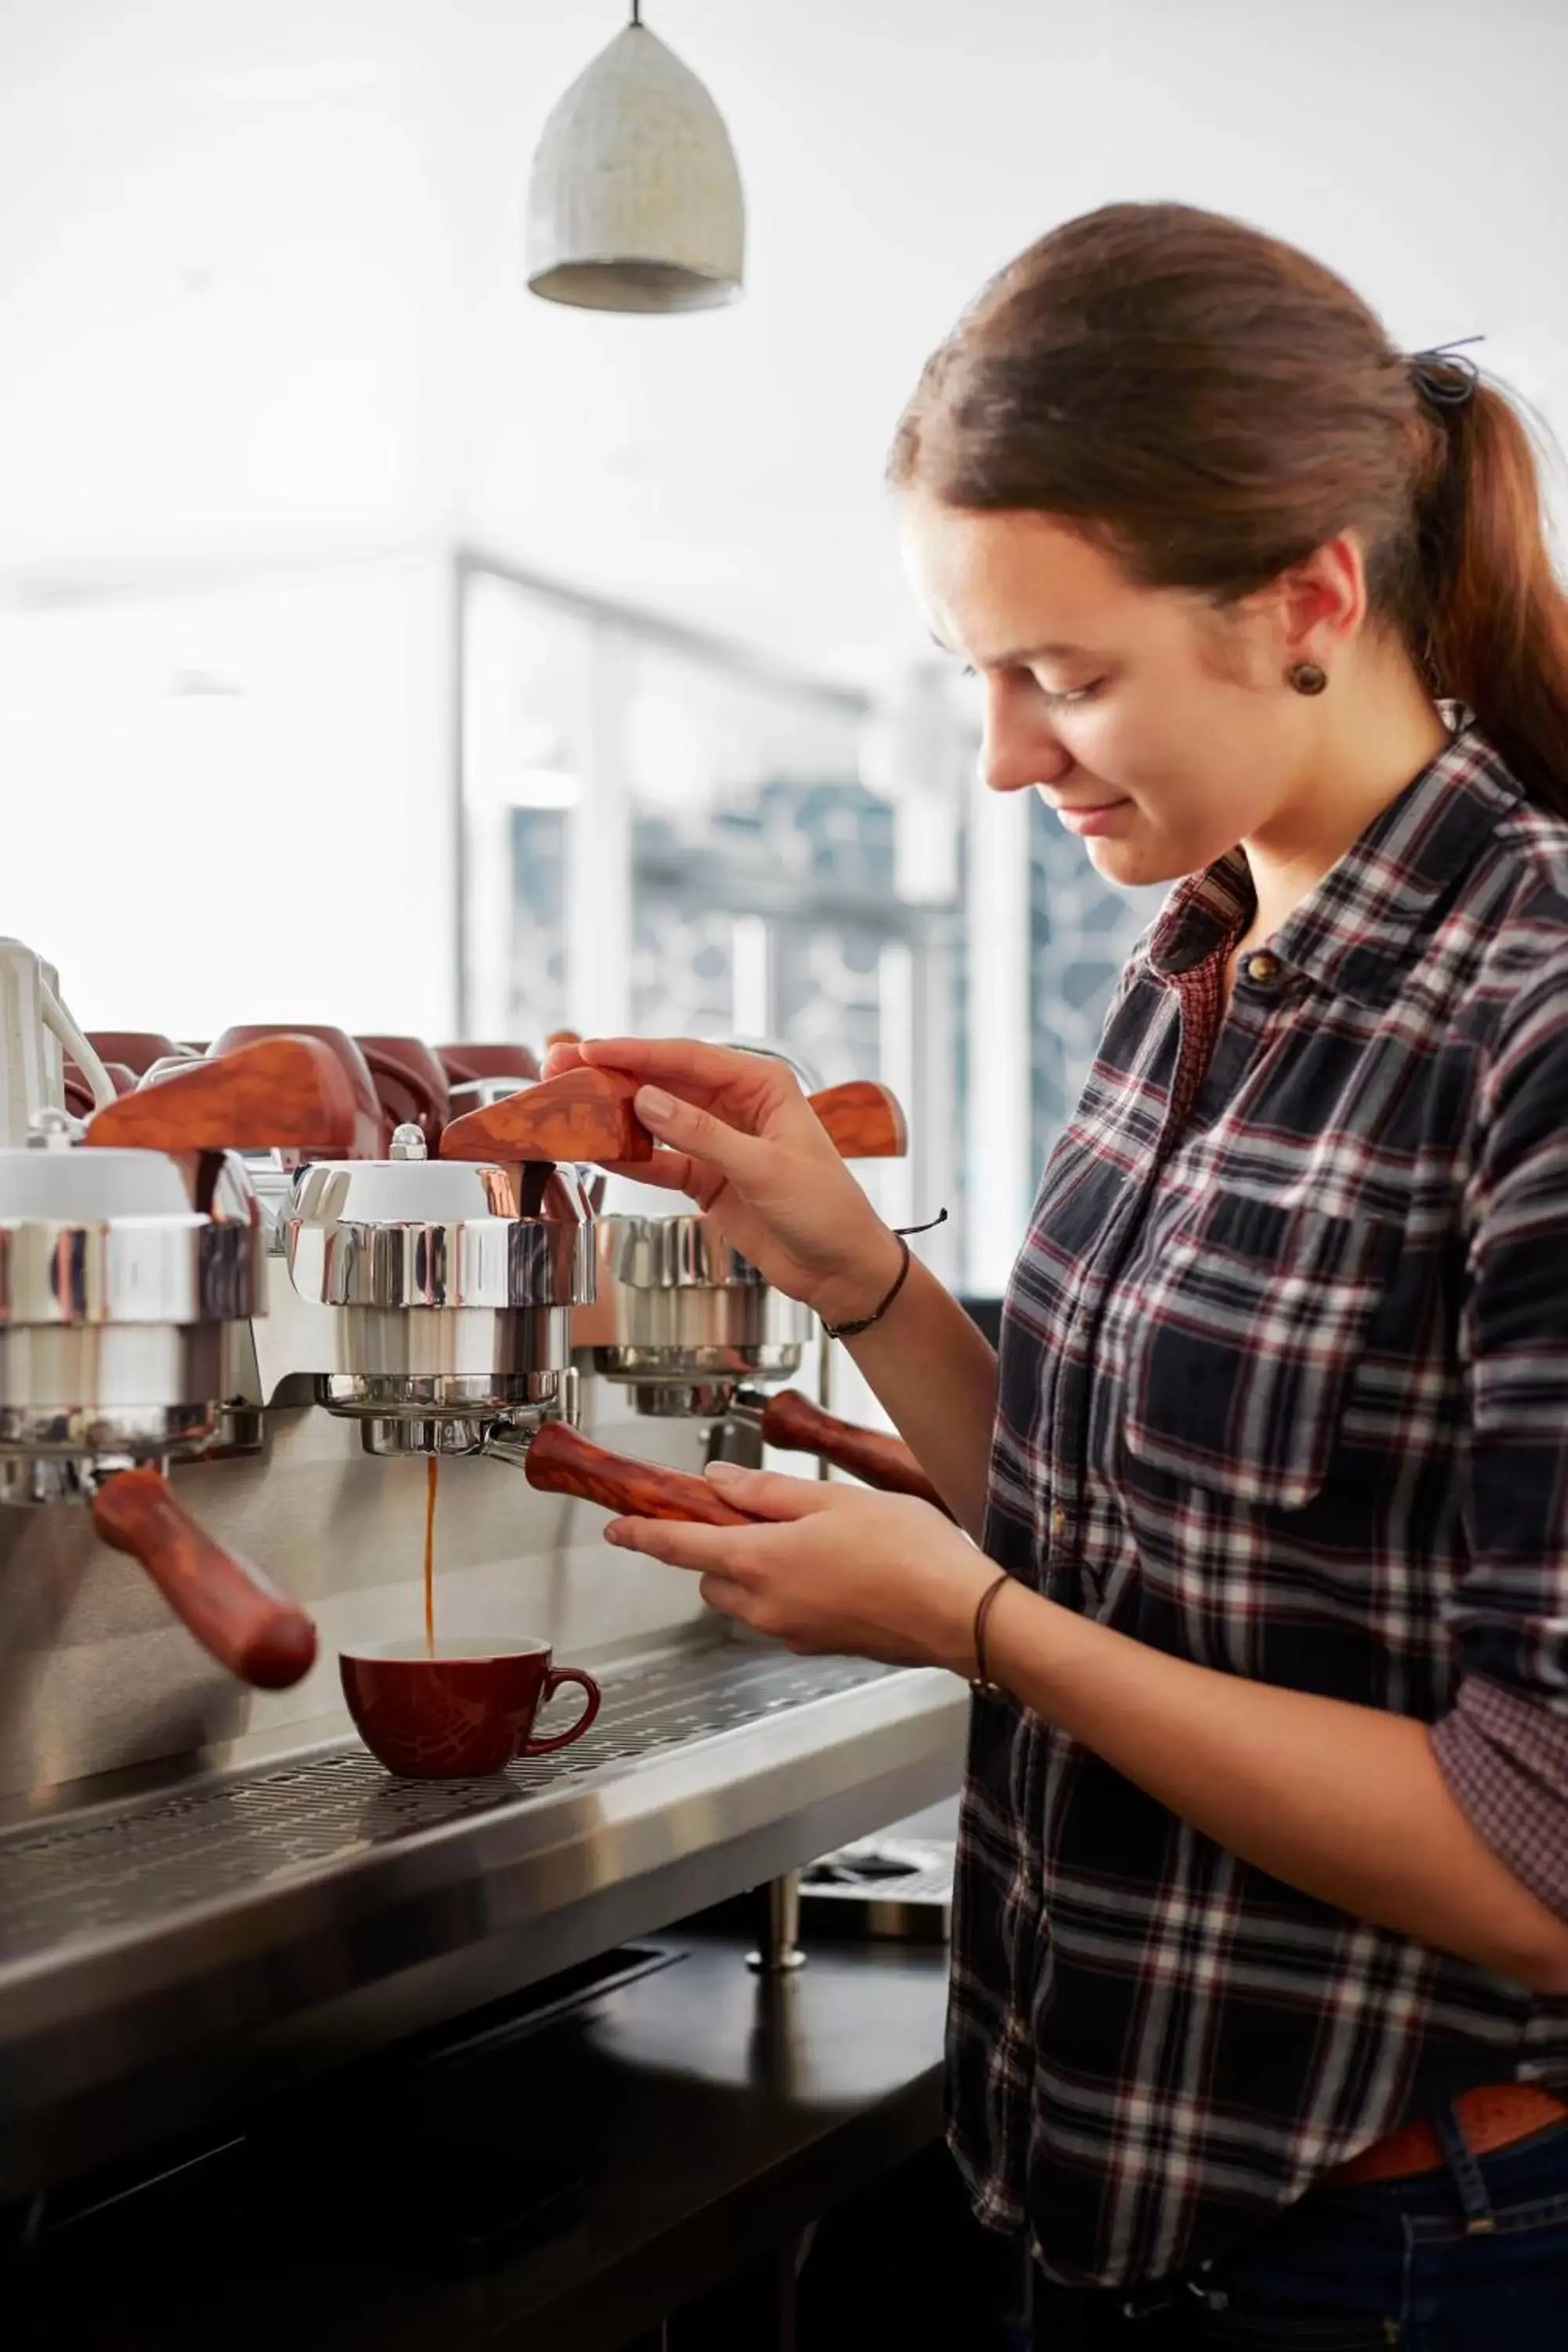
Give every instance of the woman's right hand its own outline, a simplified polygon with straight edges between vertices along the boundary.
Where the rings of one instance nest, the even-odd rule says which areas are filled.
[[[552,1045],[543,1066],[547,1077],[583,1062],[620,1071],[639,1080],[637,1115],[665,1149],[622,1171],[636,1181],[685,1192],[710,1214],[728,1240],[775,1287],[811,1307],[833,1324],[871,1314],[898,1276],[901,1247],[837,1151],[788,1066],[769,1057],[687,1041],[611,1038]]]

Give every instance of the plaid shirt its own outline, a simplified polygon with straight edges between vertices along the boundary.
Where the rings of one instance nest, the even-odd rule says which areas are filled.
[[[1224,963],[1254,908],[1240,854],[1180,887],[1127,968],[1078,1115],[1049,1161],[1005,1307],[986,1549],[1021,1580],[1158,1649],[1243,1675],[1426,1721],[1450,1785],[1481,1832],[1523,1880],[1568,1916],[1568,826],[1533,809],[1489,745],[1467,725],[1243,969],[1226,1013]],[[1568,2082],[1568,1999],[1551,1998],[1299,1893],[1196,1832],[1068,1737],[1005,1700],[976,1698],[960,1846],[949,2041],[951,2137],[984,2221],[1029,2231],[1047,2273],[1076,2285],[1155,2280],[1200,2265],[1444,2089],[1509,2079]]]

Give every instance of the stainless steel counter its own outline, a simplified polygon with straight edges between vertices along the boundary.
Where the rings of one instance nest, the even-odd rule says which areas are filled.
[[[94,1805],[0,1834],[0,2198],[18,2195],[486,2001],[763,1880],[949,1792],[956,1783],[966,1698],[952,1677],[840,1661],[806,1661],[710,1636],[686,1640],[605,1675],[605,1704],[593,1733],[558,1757],[517,1765],[502,1780],[418,1784],[390,1780],[358,1746],[342,1741],[238,1771],[197,1773],[154,1792]]]

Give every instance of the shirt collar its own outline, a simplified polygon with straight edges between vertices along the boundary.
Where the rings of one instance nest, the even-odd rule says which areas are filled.
[[[1303,973],[1329,991],[1371,1003],[1385,1003],[1418,954],[1434,913],[1456,880],[1469,868],[1485,840],[1522,798],[1522,788],[1472,721],[1465,719],[1442,751],[1383,812],[1267,943],[1286,969]],[[1150,966],[1162,979],[1173,979],[1205,961],[1246,927],[1256,905],[1246,857],[1239,848],[1176,887],[1151,936],[1147,951]]]

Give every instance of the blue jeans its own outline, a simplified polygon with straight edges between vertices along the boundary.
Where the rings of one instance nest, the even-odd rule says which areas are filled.
[[[1469,2154],[1447,2116],[1439,2125],[1449,2153],[1446,2169],[1396,2183],[1312,2191],[1247,2252],[1223,2262],[1198,2282],[1137,2296],[1130,2315],[1121,2295],[1078,2296],[1040,2290],[1035,2330],[1042,2352],[1568,2352],[1568,2123],[1479,2160]]]

